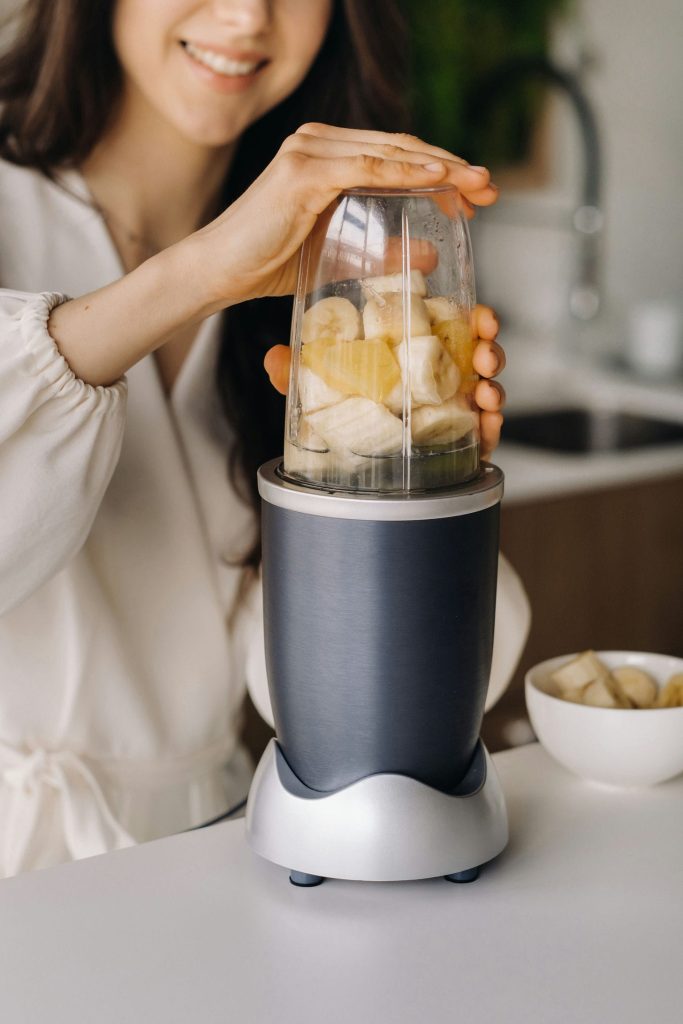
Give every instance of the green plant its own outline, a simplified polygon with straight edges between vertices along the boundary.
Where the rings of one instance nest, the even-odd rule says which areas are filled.
[[[567,0],[410,0],[406,11],[411,29],[413,52],[413,108],[415,125],[419,134],[475,162],[498,166],[516,163],[527,157],[531,134],[542,100],[542,88],[532,82],[521,84],[506,95],[497,96],[485,118],[477,114],[477,94],[490,75],[516,57],[547,56],[550,23],[553,17],[567,7]]]

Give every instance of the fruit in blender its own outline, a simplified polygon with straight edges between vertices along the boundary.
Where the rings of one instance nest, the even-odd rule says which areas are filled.
[[[403,425],[401,420],[391,414],[384,405],[363,397],[351,397],[342,402],[308,415],[308,422],[317,435],[321,437],[331,450],[361,456],[383,456],[395,454],[401,450],[403,438]]]
[[[347,395],[358,395],[376,402],[383,402],[400,380],[400,369],[391,347],[386,340],[379,338],[363,340],[337,341],[325,338],[321,338],[302,346],[301,361],[329,387]]]
[[[383,338],[397,344],[404,338],[403,294],[396,292],[377,296],[367,301],[363,311],[363,323],[366,338]],[[410,293],[409,332],[413,336],[426,336],[432,333],[424,300],[418,295]]]
[[[340,341],[350,341],[363,336],[361,315],[355,305],[349,300],[343,297],[332,296],[318,300],[304,313],[302,323],[302,341],[304,345],[321,338]]]
[[[448,352],[437,337],[431,336],[415,336],[400,343],[394,350],[402,373],[402,380],[389,395],[386,403],[393,412],[400,413],[403,407],[404,381],[409,372],[411,399],[414,405],[437,405],[450,398],[457,392],[460,382],[460,373]]]
[[[473,429],[473,413],[461,405],[457,398],[453,398],[439,405],[426,405],[413,409],[411,419],[412,435],[413,443],[418,446],[445,444],[457,441]]]
[[[403,276],[401,272],[388,275],[368,278],[361,280],[361,287],[364,298],[368,300],[390,293],[401,293],[403,289]],[[411,270],[409,279],[410,291],[423,298],[427,293],[427,285],[423,273],[419,270]]]

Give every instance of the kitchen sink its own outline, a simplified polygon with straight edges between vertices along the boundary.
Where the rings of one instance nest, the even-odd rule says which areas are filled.
[[[683,423],[669,420],[610,410],[596,410],[578,407],[568,407],[559,409],[506,414],[503,430],[503,440],[541,449],[566,453],[612,452],[679,443],[683,443]]]

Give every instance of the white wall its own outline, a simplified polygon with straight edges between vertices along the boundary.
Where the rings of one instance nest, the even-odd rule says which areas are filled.
[[[634,298],[675,298],[683,291],[683,0],[592,0],[583,0],[581,14],[587,38],[597,54],[598,66],[587,82],[599,116],[605,141],[607,238],[606,267],[610,296],[620,302],[628,303]]]
[[[555,58],[567,67],[585,65],[581,73],[583,86],[593,104],[599,122],[604,162],[603,190],[605,221],[602,268],[605,302],[601,343],[608,347],[620,344],[612,335],[622,329],[630,309],[641,300],[661,299],[680,303],[683,292],[683,0],[577,0],[573,17],[556,31]],[[478,252],[482,299],[498,304],[514,324],[560,336],[567,309],[567,285],[575,260],[572,233],[557,225],[566,225],[578,195],[580,179],[580,149],[573,113],[564,100],[553,101],[553,181],[546,189],[504,195],[497,210],[486,213],[475,230],[475,247]]]

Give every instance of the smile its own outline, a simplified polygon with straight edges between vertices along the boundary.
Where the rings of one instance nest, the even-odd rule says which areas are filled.
[[[246,77],[252,75],[268,62],[262,59],[254,60],[240,60],[230,58],[213,50],[203,48],[186,41],[182,41],[182,45],[189,57],[201,65],[220,75],[227,77]]]

